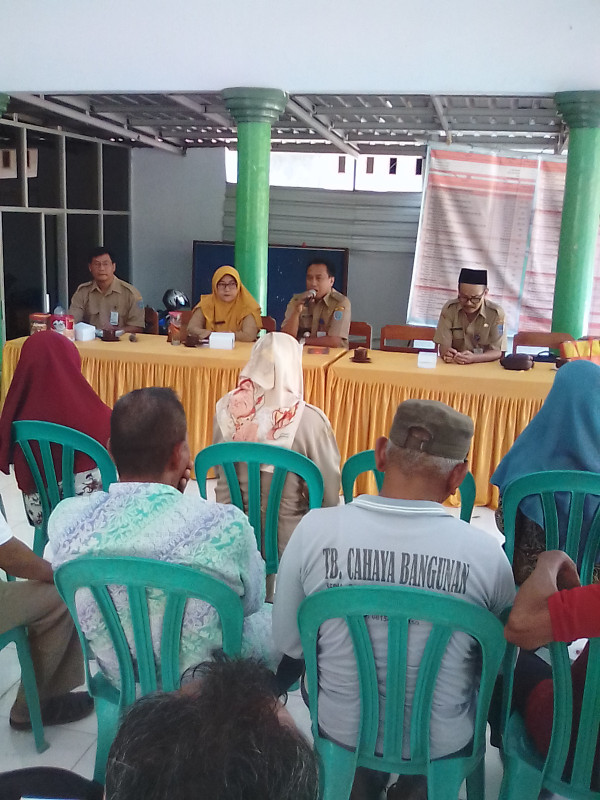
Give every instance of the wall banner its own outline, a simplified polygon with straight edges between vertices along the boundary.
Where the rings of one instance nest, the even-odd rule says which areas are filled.
[[[521,330],[550,330],[566,168],[566,158],[521,156],[514,153],[500,154],[457,147],[446,148],[430,148],[408,312],[408,322],[414,324],[436,325],[443,303],[456,296],[458,275],[461,268],[487,269],[490,298],[504,307],[509,334]],[[587,334],[596,336],[600,334],[600,248],[597,246],[594,285]]]

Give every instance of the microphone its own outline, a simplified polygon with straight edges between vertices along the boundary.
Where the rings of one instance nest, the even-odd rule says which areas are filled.
[[[317,293],[315,289],[311,289],[307,291],[306,296],[306,301],[309,302],[314,302]]]

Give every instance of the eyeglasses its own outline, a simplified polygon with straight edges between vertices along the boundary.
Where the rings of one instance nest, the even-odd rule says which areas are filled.
[[[217,289],[222,289],[237,288],[237,282],[233,281],[223,282],[224,281],[219,281],[216,285]]]
[[[483,299],[485,292],[479,295],[471,296],[467,296],[459,292],[458,297],[460,300],[466,303],[476,304]]]

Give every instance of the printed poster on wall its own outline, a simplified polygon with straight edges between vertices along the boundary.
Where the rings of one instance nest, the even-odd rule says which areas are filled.
[[[460,148],[431,148],[408,311],[409,323],[436,325],[443,304],[456,295],[457,278],[461,268],[487,268],[490,298],[504,307],[509,334],[521,330],[550,331],[566,167],[565,159],[476,152]],[[600,248],[597,247],[593,293],[591,297],[588,330],[589,335],[600,335]]]

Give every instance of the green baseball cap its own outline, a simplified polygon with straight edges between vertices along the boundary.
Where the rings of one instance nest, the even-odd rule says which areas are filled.
[[[398,447],[421,451],[429,454],[454,460],[464,460],[469,450],[474,430],[473,420],[440,401],[411,399],[403,402],[398,406],[388,438]]]

